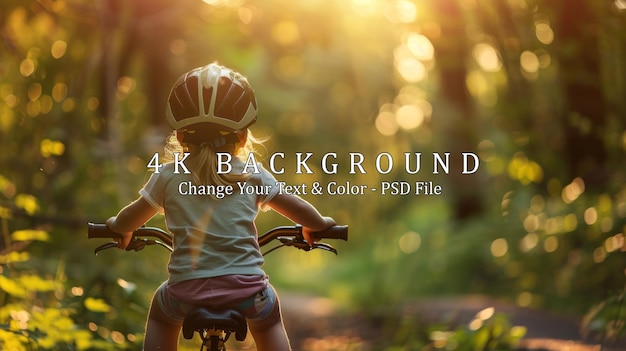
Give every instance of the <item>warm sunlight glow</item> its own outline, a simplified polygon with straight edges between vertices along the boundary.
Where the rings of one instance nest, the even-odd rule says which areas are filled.
[[[411,53],[417,58],[423,61],[433,60],[434,55],[434,48],[432,44],[426,36],[420,34],[412,33],[408,36],[407,43],[408,47]]]
[[[251,200],[251,207],[238,215],[252,235],[272,240],[250,241],[259,260],[276,247],[262,268],[284,289],[285,319],[291,319],[290,343],[300,351],[414,350],[513,349],[541,333],[542,341],[558,338],[560,323],[545,327],[508,313],[529,306],[540,320],[565,306],[586,320],[574,332],[619,343],[618,327],[626,325],[626,303],[622,303],[626,271],[626,128],[622,128],[626,109],[626,0],[537,1],[533,0],[93,0],[0,0],[0,296],[5,303],[0,310],[0,350],[73,348],[78,349],[138,349],[156,333],[143,330],[156,280],[167,279],[167,248],[149,248],[145,253],[126,255],[108,246],[103,220],[117,213],[142,190],[153,189],[166,216],[151,218],[144,225],[189,235],[188,267],[213,259],[223,245],[200,247],[207,230],[216,238],[239,228],[222,228],[217,218],[230,202]],[[320,249],[305,253],[293,220],[320,214],[350,228],[350,240],[325,240]],[[285,203],[285,217],[255,203],[276,193],[312,203],[304,213]],[[174,196],[185,209],[207,201],[212,206],[190,217],[170,218]],[[229,339],[227,349],[255,350],[253,337],[241,342]],[[192,340],[170,340],[184,350],[199,349],[200,334]],[[209,268],[223,273],[237,263],[223,261]],[[101,223],[89,230],[95,241],[87,240],[87,218]],[[91,269],[77,269],[76,262],[89,262]],[[171,227],[201,226],[188,232]],[[97,281],[105,270],[106,289]],[[338,227],[326,234],[346,233]],[[260,268],[246,265],[248,273]]]
[[[551,57],[548,51],[547,51],[543,49],[540,49],[535,52],[538,58],[540,68],[547,68],[550,66],[551,62]]]
[[[76,286],[74,287],[72,287],[70,291],[73,296],[82,296],[84,292],[84,289],[82,287]]]
[[[208,5],[217,6],[226,6],[235,7],[240,6],[243,4],[244,0],[201,0]]]
[[[500,70],[502,66],[500,59],[497,52],[490,44],[480,43],[475,46],[473,51],[473,55],[475,59],[479,65],[484,71],[491,72],[496,72]]]
[[[22,61],[19,69],[22,76],[27,77],[31,75],[32,75],[35,70],[35,62],[32,60],[27,58]]]
[[[42,85],[39,83],[32,83],[28,88],[27,95],[30,101],[34,101],[39,99],[41,97],[42,91]]]
[[[290,45],[295,43],[299,40],[300,36],[300,31],[296,23],[292,21],[285,20],[277,23],[272,27],[271,34],[273,39],[278,43],[285,46]]]
[[[520,242],[520,250],[523,252],[528,252],[537,246],[539,239],[538,235],[534,233],[528,233]]]
[[[494,316],[495,312],[495,308],[493,307],[489,307],[480,311],[476,314],[476,318],[477,318],[484,321],[489,319]]]
[[[131,285],[132,284],[122,278],[118,278],[117,281],[118,285],[123,288],[129,288]]]
[[[386,111],[381,109],[381,111],[377,117],[375,121],[375,126],[379,133],[385,136],[392,136],[398,131],[399,127],[396,121],[395,114],[390,111]]]
[[[545,252],[550,253],[551,253],[557,250],[559,246],[559,241],[557,237],[555,236],[549,236],[544,242],[544,248]]]
[[[498,238],[491,243],[490,250],[492,256],[497,257],[502,257],[506,255],[508,251],[508,244],[505,238]]]
[[[568,204],[571,203],[579,197],[583,193],[585,189],[585,184],[581,177],[577,177],[569,184],[562,189],[562,193],[561,195],[564,202]]]
[[[375,14],[378,10],[378,0],[352,0],[352,8],[355,13],[362,16],[367,16]]]
[[[398,72],[402,77],[406,81],[412,83],[416,83],[424,80],[427,74],[426,67],[418,59],[405,57],[399,60],[396,65]]]
[[[40,152],[42,156],[46,157],[55,156],[59,156],[63,154],[65,150],[65,146],[62,142],[49,139],[43,139],[40,143]]]
[[[277,60],[274,65],[274,73],[281,78],[286,80],[295,78],[301,75],[304,69],[304,64],[300,56],[286,55]]]
[[[122,76],[124,77],[119,78],[117,82],[117,87],[119,92],[125,95],[128,94],[133,91],[136,86],[136,82],[133,78],[126,76]]]
[[[66,52],[67,47],[67,43],[65,41],[61,40],[57,40],[52,44],[51,51],[51,55],[56,59],[58,59],[64,56]]]
[[[401,251],[406,254],[410,254],[417,251],[421,244],[421,237],[417,232],[409,231],[401,236],[398,243]]]
[[[525,154],[519,152],[514,155],[507,168],[509,176],[513,179],[517,179],[523,184],[527,185],[531,182],[540,182],[543,178],[543,170],[541,166],[537,163],[533,161],[528,159]]]
[[[492,84],[484,74],[478,70],[473,70],[469,72],[466,78],[466,85],[468,90],[483,106],[490,107],[494,106],[497,102],[497,96],[496,92],[493,88]]]
[[[86,104],[87,108],[91,111],[94,111],[99,107],[100,103],[98,98],[94,97],[91,97],[87,99]]]
[[[605,248],[606,252],[610,253],[618,250],[625,251],[626,251],[625,241],[624,238],[624,234],[620,233],[617,234],[610,237],[605,240]]]
[[[605,247],[597,247],[593,252],[593,261],[596,263],[602,263],[606,258],[607,254],[604,248]]]
[[[418,87],[414,85],[407,84],[401,88],[396,97],[394,102],[399,106],[408,105],[413,105],[420,109],[423,116],[424,123],[429,120],[433,112],[433,108],[429,101],[424,99],[425,92]]]
[[[60,82],[55,84],[52,89],[52,97],[56,102],[60,102],[66,98],[67,94],[67,85],[64,83]]]
[[[411,1],[407,0],[395,0],[387,3],[384,12],[386,17],[390,22],[395,23],[409,23],[414,22],[417,17],[417,8],[415,4]]]
[[[542,43],[547,45],[552,43],[554,39],[554,33],[552,29],[548,23],[542,22],[540,22],[536,24],[535,29],[535,33],[538,40]]]
[[[424,114],[420,107],[416,105],[404,105],[399,108],[396,113],[396,121],[399,127],[406,130],[411,130],[419,127],[422,123],[424,119]]]
[[[520,56],[520,64],[523,70],[529,73],[534,73],[538,71],[539,67],[539,60],[536,54],[530,51],[524,51]]]
[[[111,339],[114,343],[119,344],[120,344],[124,343],[125,339],[124,335],[121,332],[117,331],[112,331],[111,335]]]
[[[530,214],[524,219],[523,224],[525,230],[530,233],[539,230],[540,226],[540,223],[539,216],[532,214]]]
[[[583,217],[586,224],[589,225],[596,223],[598,216],[597,210],[593,207],[592,207],[585,209]]]

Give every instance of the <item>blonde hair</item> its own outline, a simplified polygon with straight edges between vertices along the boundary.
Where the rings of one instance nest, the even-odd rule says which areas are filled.
[[[250,173],[242,173],[238,171],[234,171],[229,173],[218,174],[217,152],[221,153],[226,152],[234,156],[244,160],[252,153],[257,153],[256,144],[261,146],[265,139],[259,139],[252,135],[250,131],[246,130],[247,136],[243,145],[239,142],[232,144],[228,144],[218,148],[214,149],[206,143],[201,145],[189,144],[184,142],[180,143],[177,137],[177,133],[175,130],[166,138],[165,153],[164,158],[166,162],[170,162],[174,160],[174,153],[179,153],[181,156],[185,151],[190,153],[185,163],[192,175],[193,182],[197,185],[233,185],[240,181],[245,181],[250,177]]]

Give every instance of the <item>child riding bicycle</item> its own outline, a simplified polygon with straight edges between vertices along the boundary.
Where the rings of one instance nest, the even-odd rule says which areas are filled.
[[[253,172],[246,172],[243,159],[251,152],[256,141],[247,128],[257,120],[257,102],[253,91],[246,78],[231,69],[213,63],[189,71],[177,80],[170,92],[166,112],[167,120],[174,130],[167,140],[166,152],[180,156],[188,153],[185,164],[190,172],[177,171],[175,162],[166,163],[155,172],[139,192],[139,198],[124,208],[115,216],[105,222],[110,230],[119,233],[118,246],[122,250],[128,246],[133,232],[157,213],[164,214],[168,230],[174,234],[174,249],[168,264],[169,278],[156,291],[152,300],[146,327],[144,350],[177,350],[178,339],[185,313],[195,306],[236,309],[245,316],[258,350],[291,350],[283,324],[277,295],[262,267],[263,257],[258,246],[255,219],[259,211],[272,209],[303,226],[303,234],[308,243],[314,243],[313,233],[335,225],[333,218],[322,216],[310,203],[298,196],[282,192],[273,175],[261,167]],[[269,190],[261,193],[234,192],[226,196],[181,194],[179,184],[186,184],[222,186],[233,185],[236,190],[238,181]],[[230,173],[217,172],[218,157],[230,154],[232,167]]]

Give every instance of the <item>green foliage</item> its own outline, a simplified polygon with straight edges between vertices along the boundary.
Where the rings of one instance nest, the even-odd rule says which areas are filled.
[[[585,313],[591,301],[605,301],[588,313],[588,330],[608,336],[621,334],[622,308],[605,291],[621,291],[624,285],[624,229],[626,225],[625,148],[626,82],[626,14],[620,1],[507,1],[285,1],[154,1],[154,8],[141,8],[143,2],[4,0],[0,7],[0,216],[5,221],[0,251],[3,337],[21,345],[63,343],[64,332],[94,343],[106,340],[140,339],[151,293],[165,277],[165,254],[152,250],[134,254],[114,252],[94,258],[83,234],[86,220],[103,220],[133,199],[145,178],[146,164],[152,154],[162,149],[165,96],[176,77],[187,69],[215,60],[245,72],[255,88],[261,112],[254,133],[272,136],[266,151],[316,151],[311,163],[316,174],[295,174],[290,167],[280,179],[292,183],[343,179],[374,186],[385,180],[434,180],[442,183],[447,191],[439,197],[383,196],[306,196],[322,211],[351,226],[350,243],[339,243],[337,260],[322,253],[279,252],[269,257],[266,268],[279,288],[305,290],[330,296],[346,305],[368,311],[424,295],[482,293],[506,298],[520,305]],[[373,171],[375,155],[387,151],[400,161],[404,152],[459,151],[477,151],[482,165],[476,176],[405,174],[399,164],[386,176]],[[321,173],[318,154],[335,151],[343,163],[337,176]],[[477,341],[503,326],[495,318],[480,329],[454,333],[455,337]],[[365,154],[367,174],[347,174],[346,153],[356,151]],[[282,217],[259,216],[259,229],[282,224]],[[403,339],[417,348],[430,341]],[[37,323],[51,322],[49,332]]]
[[[624,293],[623,291],[618,294],[612,295],[601,302],[593,306],[585,316],[582,325],[582,329],[586,337],[601,342],[609,344],[623,340],[626,333],[626,306],[624,302]]]
[[[15,251],[25,243],[35,240],[48,241],[48,233],[41,230],[19,230],[12,233],[12,241],[6,243],[15,247],[4,251],[0,258],[1,263],[0,270],[0,298],[4,303],[0,310],[0,338],[3,342],[4,350],[102,350],[125,349],[125,342],[120,340],[119,336],[113,338],[114,343],[98,334],[86,324],[78,322],[86,310],[100,314],[109,312],[111,308],[103,300],[87,297],[84,301],[85,309],[77,308],[66,292],[67,288],[59,277],[42,278],[41,273],[23,267],[29,263],[28,251]],[[5,224],[8,219],[2,218]]]
[[[83,297],[85,291],[82,287],[69,285],[64,264],[60,257],[53,258],[46,267],[42,253],[50,251],[53,245],[51,232],[41,229],[18,229],[10,232],[10,225],[21,221],[13,219],[13,213],[23,210],[32,215],[36,215],[39,210],[39,203],[36,197],[28,195],[16,196],[13,210],[3,206],[0,215],[0,228],[3,248],[0,252],[0,300],[3,304],[0,308],[0,336],[5,350],[112,350],[135,349],[130,339],[137,340],[134,335],[125,336],[118,331],[112,331],[100,322],[104,316],[110,316],[115,310],[105,302],[104,298]],[[5,180],[4,186],[10,188],[15,185]]]
[[[494,310],[490,307],[478,312],[473,320],[466,325],[454,326],[449,322],[440,322],[429,326],[419,319],[413,316],[406,316],[395,322],[388,321],[386,333],[389,337],[384,347],[384,351],[435,350],[478,351],[515,350],[526,333],[525,327],[519,326],[511,326],[507,316]]]
[[[526,331],[524,326],[511,326],[504,314],[496,313],[491,307],[478,313],[475,318],[466,326],[462,326],[457,328],[453,331],[437,328],[432,328],[430,335],[432,341],[427,350],[438,350],[436,349],[462,351],[515,350]]]

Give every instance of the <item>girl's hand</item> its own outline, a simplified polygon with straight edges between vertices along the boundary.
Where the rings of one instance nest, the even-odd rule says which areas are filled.
[[[132,232],[119,232],[114,229],[116,225],[116,217],[114,216],[107,219],[106,224],[107,226],[110,230],[119,234],[119,236],[113,239],[117,242],[117,247],[122,250],[125,250],[128,245],[129,245],[132,238],[133,234]]]
[[[115,216],[109,218],[106,222],[107,227],[112,231],[119,234],[119,237],[114,239],[118,244],[118,248],[125,250],[130,243],[134,231],[140,227],[153,216],[157,213],[156,209],[149,204],[143,197],[139,197],[138,199],[125,207]]]
[[[318,241],[314,238],[314,233],[320,231],[324,230],[335,225],[336,223],[334,219],[330,217],[321,217],[323,218],[324,226],[321,227],[323,228],[317,228],[314,230],[308,227],[303,227],[302,230],[303,236],[307,242],[311,245]]]

